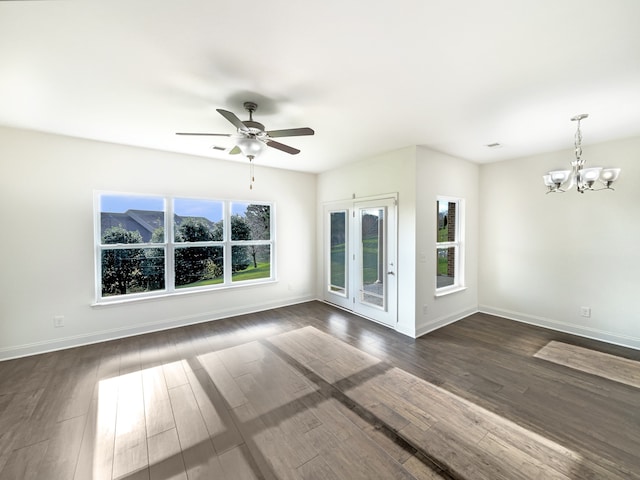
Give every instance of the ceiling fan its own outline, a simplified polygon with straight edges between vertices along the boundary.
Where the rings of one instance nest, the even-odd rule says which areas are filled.
[[[220,114],[237,128],[237,134],[176,132],[177,135],[215,136],[234,137],[236,140],[236,145],[228,152],[231,154],[237,154],[242,153],[252,161],[261,151],[264,145],[274,148],[293,155],[298,154],[300,150],[276,141],[273,138],[296,136],[314,135],[314,130],[308,127],[267,131],[262,123],[253,120],[253,113],[257,110],[258,106],[255,102],[246,101],[243,105],[245,109],[249,112],[249,120],[242,121],[232,112],[222,109],[216,109]],[[213,146],[214,149],[223,150],[226,148]]]

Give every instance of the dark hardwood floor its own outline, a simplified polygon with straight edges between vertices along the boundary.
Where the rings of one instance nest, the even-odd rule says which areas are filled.
[[[322,303],[310,303],[0,363],[0,479],[193,479],[197,478],[412,479],[466,478],[471,479],[640,479],[640,390],[637,386],[640,352],[478,313],[416,340]],[[593,354],[598,368],[587,367],[591,350],[608,355]],[[564,356],[563,343],[583,348],[566,348],[566,356],[555,362],[552,355]],[[541,359],[535,355],[552,342]]]

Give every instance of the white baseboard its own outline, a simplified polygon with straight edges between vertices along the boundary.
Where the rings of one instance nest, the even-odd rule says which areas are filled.
[[[419,337],[433,331],[460,320],[468,316],[478,312],[478,309],[474,307],[468,307],[468,308],[440,318],[425,324],[417,325],[415,338]]]
[[[640,350],[640,338],[618,334],[602,330],[568,323],[557,320],[546,318],[484,305],[480,305],[478,311],[489,314],[532,325],[559,331],[575,335],[605,342],[638,350]]]
[[[315,295],[291,298],[258,305],[248,305],[186,316],[139,324],[133,327],[128,327],[98,331],[85,334],[8,347],[0,348],[0,361],[1,361],[82,346],[128,337],[211,321],[283,307],[315,300]]]
[[[395,327],[395,331],[404,335],[412,338],[416,338],[415,333],[415,329],[409,328],[405,325],[398,323]]]
[[[257,305],[248,305],[169,319],[123,328],[105,330],[86,334],[8,347],[0,348],[0,361],[86,345],[185,326],[247,314],[318,300],[314,295],[308,295]],[[580,336],[638,350],[640,350],[640,338],[628,336],[545,318],[480,304],[479,308],[469,308],[421,325],[416,325],[415,338],[416,338],[455,322],[475,313],[479,312],[493,315],[516,321]],[[413,332],[409,333],[396,329],[400,333],[411,337]]]

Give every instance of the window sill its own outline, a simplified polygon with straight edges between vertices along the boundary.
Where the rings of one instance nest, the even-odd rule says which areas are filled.
[[[277,282],[276,278],[267,280],[249,282],[233,285],[222,286],[214,288],[194,289],[186,291],[176,291],[158,294],[151,294],[129,298],[126,297],[109,300],[96,301],[90,305],[93,308],[98,308],[128,304],[149,301],[154,301],[201,294],[240,288],[244,288],[272,284]]]
[[[451,294],[466,290],[468,288],[465,286],[450,286],[452,287],[447,287],[436,290],[435,295],[433,295],[437,298],[438,297],[442,297]]]

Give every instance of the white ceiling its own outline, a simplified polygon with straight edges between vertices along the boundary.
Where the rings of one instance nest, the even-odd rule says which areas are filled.
[[[244,120],[243,101],[252,100],[260,104],[254,118],[272,129],[308,126],[316,130],[316,136],[278,139],[303,151],[295,157],[273,149],[257,160],[260,164],[316,173],[347,163],[410,145],[420,145],[480,163],[572,148],[575,125],[568,118],[579,113],[591,114],[582,124],[584,144],[640,135],[640,0],[360,0],[273,0],[267,1],[179,0],[53,1],[0,1],[0,125],[210,157],[247,161],[209,148],[214,144],[225,145],[224,139],[175,136],[176,131],[232,133],[236,129],[215,111],[216,107],[231,110]],[[502,143],[502,149],[486,148],[492,142]]]

